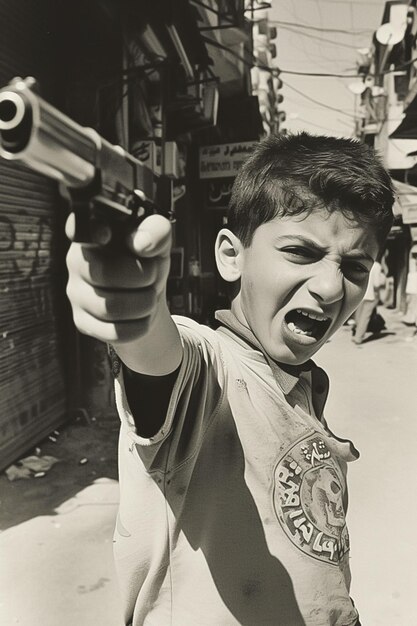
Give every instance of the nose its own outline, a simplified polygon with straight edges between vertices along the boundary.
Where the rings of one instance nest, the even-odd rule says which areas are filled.
[[[309,291],[318,301],[328,305],[336,302],[342,299],[344,295],[344,277],[338,264],[332,261],[324,260],[314,265],[315,273],[310,278],[307,284]]]

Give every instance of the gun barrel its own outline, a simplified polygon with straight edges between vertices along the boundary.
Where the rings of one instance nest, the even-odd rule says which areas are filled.
[[[6,87],[0,90],[0,157],[10,161],[17,161],[44,175],[63,183],[64,187],[79,189],[95,198],[102,204],[106,204],[124,213],[131,214],[132,194],[139,188],[147,201],[154,202],[156,193],[153,171],[129,154],[121,147],[112,145],[98,134],[95,130],[81,126],[38,96],[33,90],[34,79],[28,78],[24,80],[16,78]]]
[[[79,125],[33,93],[27,81],[19,79],[0,91],[0,156],[5,159],[18,161],[39,172],[71,187],[82,187],[87,185],[94,179],[97,150],[97,141],[93,132]]]
[[[0,94],[0,131],[14,130],[23,120],[25,112],[25,103],[21,95],[11,91],[6,91]]]

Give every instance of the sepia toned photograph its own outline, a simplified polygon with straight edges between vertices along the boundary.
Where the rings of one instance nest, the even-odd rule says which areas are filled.
[[[0,626],[415,626],[417,504],[415,494],[417,422],[417,0],[0,0]]]

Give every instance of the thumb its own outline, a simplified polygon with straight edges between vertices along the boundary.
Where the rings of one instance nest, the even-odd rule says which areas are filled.
[[[127,244],[130,250],[136,255],[140,257],[169,256],[171,248],[172,232],[171,221],[160,215],[156,214],[148,217],[142,221],[138,228],[128,235]]]

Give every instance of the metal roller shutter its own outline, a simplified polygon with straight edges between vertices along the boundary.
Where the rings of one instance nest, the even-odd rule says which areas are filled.
[[[4,468],[50,432],[66,418],[66,389],[60,335],[62,322],[62,296],[64,288],[58,280],[62,267],[63,251],[58,249],[59,230],[62,226],[62,217],[58,214],[60,202],[55,186],[52,182],[21,166],[0,161],[0,469]],[[48,10],[53,6],[50,2],[31,0],[8,1],[0,0],[0,85],[4,85],[15,75],[33,75],[40,78],[43,89],[53,88],[54,78],[52,42],[48,25]]]

